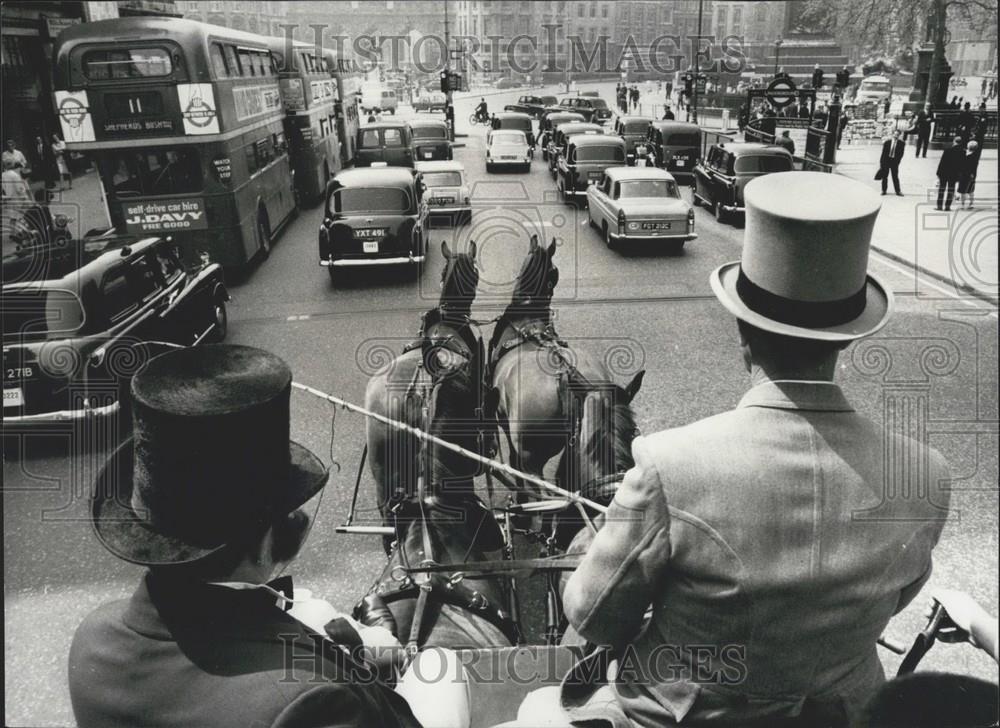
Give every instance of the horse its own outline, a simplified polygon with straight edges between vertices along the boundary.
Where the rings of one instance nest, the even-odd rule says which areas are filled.
[[[378,486],[383,519],[393,526],[395,534],[387,565],[355,610],[355,616],[365,624],[384,626],[412,650],[433,646],[456,648],[508,646],[519,640],[518,626],[505,607],[509,601],[501,582],[485,578],[463,578],[460,563],[485,560],[485,553],[500,549],[504,537],[492,514],[474,494],[473,481],[480,465],[447,449],[369,420],[367,431],[372,473]],[[368,381],[365,407],[478,453],[484,444],[478,406],[483,356],[481,342],[471,330],[470,312],[478,284],[475,242],[471,242],[468,254],[452,254],[446,243],[441,244],[446,263],[442,273],[442,293],[438,307],[424,314],[420,335],[388,368]],[[457,564],[451,573],[415,573],[411,569],[432,563]]]
[[[476,243],[471,241],[468,253],[452,253],[446,242],[441,242],[445,263],[441,277],[442,290],[438,306],[424,313],[420,333],[388,366],[370,378],[365,391],[365,407],[375,413],[421,429],[426,425],[430,433],[475,452],[482,451],[484,435],[479,404],[483,373],[483,347],[470,316],[479,278]],[[415,497],[421,468],[418,461],[421,444],[416,437],[369,418],[366,427],[369,468],[377,487],[379,508],[385,518],[391,500]],[[445,494],[467,495],[473,492],[473,478],[481,471],[478,464],[449,450],[431,445],[426,461],[431,469],[423,474]]]
[[[539,244],[538,236],[531,236],[528,253],[517,277],[511,301],[497,322],[489,346],[489,380],[491,387],[487,395],[488,409],[494,413],[508,441],[511,465],[539,478],[547,462],[565,448],[573,433],[573,401],[580,401],[588,391],[610,384],[611,377],[605,364],[588,352],[572,349],[557,336],[552,319],[551,301],[560,273],[553,260],[556,249],[555,239],[546,249]],[[639,372],[623,390],[628,403],[639,389],[644,372]],[[541,494],[533,487],[521,483],[520,487],[537,496]]]

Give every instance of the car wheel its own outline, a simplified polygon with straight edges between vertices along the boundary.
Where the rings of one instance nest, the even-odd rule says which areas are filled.
[[[271,251],[271,241],[270,234],[266,220],[263,215],[259,215],[257,223],[257,241],[259,253],[262,260],[266,260],[269,256]]]
[[[548,156],[547,152],[543,149],[542,154],[542,159],[543,161],[547,161],[548,160]]]
[[[611,237],[610,230],[606,222],[602,226],[602,233],[605,244],[607,248],[612,249],[614,248],[614,243]]]
[[[228,329],[228,318],[225,299],[221,296],[217,296],[214,302],[212,314],[214,328],[208,338],[211,343],[221,343],[225,339]]]
[[[696,207],[700,206],[701,202],[701,198],[699,196],[697,192],[697,188],[693,186],[692,191],[692,206]]]
[[[720,201],[716,201],[714,205],[714,211],[715,219],[720,223],[725,223],[727,216]]]
[[[342,285],[344,278],[343,273],[340,268],[330,265],[327,268],[331,284],[336,287]]]
[[[488,173],[492,173],[493,171],[493,165],[488,162],[486,164],[486,172]]]

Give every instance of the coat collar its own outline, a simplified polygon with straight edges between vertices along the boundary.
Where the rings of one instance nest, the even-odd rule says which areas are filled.
[[[775,380],[761,383],[748,391],[740,401],[738,408],[753,407],[763,407],[781,409],[813,411],[853,412],[854,408],[850,405],[839,386],[832,382],[796,380]]]

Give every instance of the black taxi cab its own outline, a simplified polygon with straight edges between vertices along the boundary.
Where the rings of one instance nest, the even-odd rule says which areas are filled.
[[[411,119],[408,123],[410,131],[413,158],[415,162],[452,160],[453,156],[452,145],[449,139],[449,129],[445,120],[429,118]]]
[[[425,259],[425,232],[428,208],[424,200],[424,185],[420,173],[409,169],[389,167],[376,167],[368,169],[341,170],[328,184],[324,218],[318,231],[319,264],[327,269],[333,284],[341,282],[343,273],[353,267],[409,264],[419,266]]]
[[[563,111],[557,107],[553,109],[547,109],[542,115],[539,122],[539,145],[542,151],[543,161],[548,159],[549,147],[555,128],[564,123],[575,122],[585,122],[583,116],[575,112]]]
[[[634,115],[618,116],[614,121],[613,133],[623,138],[626,143],[628,165],[634,165],[637,157],[636,151],[637,145],[644,148],[650,123],[654,120],[650,117]]]
[[[505,112],[496,113],[492,118],[491,125],[491,130],[518,130],[524,132],[533,154],[536,143],[533,126],[532,117],[528,114],[520,112]],[[489,132],[486,139],[489,144]]]
[[[187,346],[224,340],[227,328],[226,303],[229,299],[220,265],[203,260],[187,270],[171,238],[125,239],[107,235],[24,248],[3,257],[2,317],[3,325],[3,418],[5,430],[63,422],[103,419],[121,411],[131,378],[151,357],[172,346]]]
[[[548,150],[548,166],[553,179],[557,178],[557,165],[559,156],[565,152],[567,141],[575,135],[603,135],[606,131],[601,125],[588,122],[564,122],[554,128]]]
[[[406,121],[393,120],[382,122],[375,122],[359,128],[357,133],[356,156],[354,161],[355,167],[364,167],[381,165],[409,167],[414,167],[412,143],[412,133],[409,125]]]
[[[732,214],[744,211],[744,188],[751,179],[770,173],[790,171],[794,169],[793,157],[789,151],[779,146],[750,142],[734,143],[729,142],[711,146],[705,158],[694,169],[693,201],[695,205],[703,204],[714,212],[716,219],[722,222]]]
[[[680,185],[692,185],[694,178],[693,170],[701,152],[701,130],[697,124],[666,120],[651,122],[648,127],[646,144],[647,152],[647,165],[661,168],[669,171]]]
[[[584,135],[571,136],[568,140],[565,153],[560,156],[557,169],[558,176],[557,183],[560,199],[565,202],[585,198],[588,186],[600,181],[609,167],[626,166],[626,150],[625,141],[619,137],[608,135]]]

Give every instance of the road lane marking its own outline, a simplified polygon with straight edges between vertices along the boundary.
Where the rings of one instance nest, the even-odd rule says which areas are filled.
[[[873,249],[878,261],[908,277],[914,276],[919,282],[963,303],[971,307],[981,310],[986,310],[982,304],[989,304],[982,299],[974,298],[974,300],[960,295],[955,290],[950,290],[934,282],[930,278],[914,267],[909,269],[905,268],[878,251]],[[997,318],[997,311],[989,310],[988,316]]]
[[[287,321],[300,321],[309,320],[312,316],[309,314],[303,314],[299,315],[291,315],[286,318]]]

